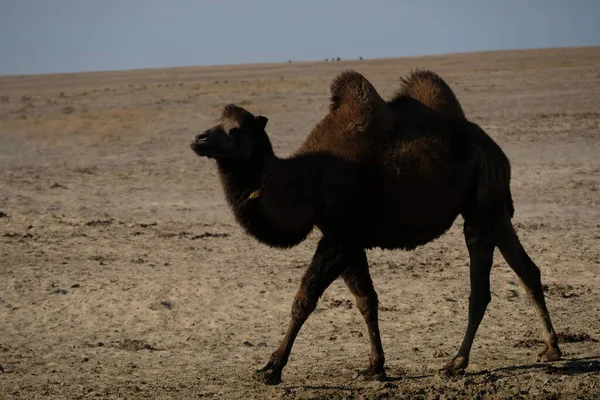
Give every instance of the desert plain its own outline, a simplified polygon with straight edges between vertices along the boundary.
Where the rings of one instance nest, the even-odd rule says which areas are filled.
[[[453,54],[422,57],[156,69],[88,73],[0,77],[0,399],[120,399],[221,398],[225,399],[552,398],[600,398],[600,47],[589,47]],[[466,375],[444,379],[436,371],[457,352],[466,327],[469,291],[468,255],[464,242],[460,217],[445,236],[414,251],[368,250],[370,269],[380,301],[379,317],[389,381],[364,382],[355,373],[367,365],[369,350],[366,326],[342,280],[336,280],[325,293],[297,339],[280,385],[268,386],[252,380],[252,371],[263,366],[281,339],[289,321],[291,302],[321,234],[315,230],[304,243],[287,250],[267,248],[244,233],[227,208],[214,161],[196,156],[189,145],[194,136],[214,124],[224,104],[233,103],[270,118],[267,129],[278,156],[290,155],[327,111],[330,83],[344,68],[365,74],[384,98],[391,98],[401,78],[416,68],[428,68],[440,74],[453,88],[469,119],[481,126],[505,151],[512,164],[512,189],[516,211],[513,220],[522,243],[541,270],[548,307],[561,341],[563,360],[551,363],[538,362],[536,356],[543,347],[535,311],[519,281],[497,250],[491,276],[492,299],[475,341]]]

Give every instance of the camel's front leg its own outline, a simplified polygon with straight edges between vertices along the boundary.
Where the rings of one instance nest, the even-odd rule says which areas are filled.
[[[357,307],[364,319],[368,329],[370,344],[370,359],[369,368],[359,373],[368,380],[376,380],[383,381],[387,378],[384,368],[385,359],[380,334],[378,322],[378,297],[373,285],[369,270],[366,255],[364,250],[360,249],[353,258],[353,263],[342,275],[347,285],[351,292],[355,297]]]
[[[344,256],[344,247],[324,236],[320,241],[311,263],[304,275],[299,289],[293,301],[291,312],[291,320],[287,331],[278,349],[272,354],[268,363],[262,368],[256,371],[254,375],[255,379],[268,384],[277,384],[281,382],[282,371],[287,362],[295,339],[303,324],[314,310],[319,298],[330,284],[345,270],[349,263]]]

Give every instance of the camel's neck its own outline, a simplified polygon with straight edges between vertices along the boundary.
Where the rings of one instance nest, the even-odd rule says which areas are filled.
[[[279,163],[279,159],[273,155],[270,157],[266,157],[258,159],[253,159],[241,161],[235,160],[217,160],[222,185],[225,191],[227,201],[234,208],[244,203],[252,193],[261,188],[265,177],[273,166]]]
[[[303,167],[293,160],[279,159],[270,151],[260,156],[241,161],[219,160],[218,164],[220,176],[228,204],[232,209],[237,220],[247,232],[261,242],[278,247],[291,247],[304,240],[313,227],[316,203],[313,199],[316,186],[310,170]]]

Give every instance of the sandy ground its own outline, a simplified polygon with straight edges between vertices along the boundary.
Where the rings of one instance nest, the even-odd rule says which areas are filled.
[[[600,48],[483,53],[400,59],[191,68],[45,76],[0,77],[0,366],[0,398],[279,398],[283,399],[440,398],[600,398]],[[272,250],[243,234],[226,207],[213,162],[196,156],[188,147],[193,135],[211,126],[223,105],[232,102],[269,117],[268,131],[278,155],[289,155],[326,111],[330,81],[344,68],[354,68],[369,78],[384,97],[392,96],[400,77],[416,67],[432,68],[452,85],[469,118],[481,125],[504,149],[513,163],[514,221],[524,245],[541,270],[551,317],[563,341],[564,361],[538,364],[535,356],[542,347],[534,311],[516,277],[497,251],[492,276],[492,301],[477,335],[467,375],[447,380],[435,373],[458,349],[466,326],[468,295],[468,258],[458,219],[448,235],[413,252],[371,250],[368,255],[380,303],[380,322],[390,382],[362,382],[353,375],[367,364],[369,348],[365,325],[342,281],[337,281],[328,289],[298,337],[280,386],[265,386],[250,379],[253,370],[262,366],[279,342],[288,323],[291,302],[320,234],[315,232],[302,244],[290,250]]]

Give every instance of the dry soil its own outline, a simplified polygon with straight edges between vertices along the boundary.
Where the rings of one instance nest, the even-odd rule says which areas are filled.
[[[600,47],[480,53],[415,58],[187,68],[0,78],[0,398],[279,398],[283,399],[442,398],[600,398]],[[451,379],[439,377],[436,372],[457,350],[465,330],[469,292],[468,257],[462,236],[460,217],[445,236],[412,252],[371,250],[367,253],[380,302],[380,322],[390,382],[361,382],[354,373],[367,365],[369,349],[366,328],[343,282],[337,280],[326,292],[298,337],[280,386],[265,386],[251,379],[252,372],[264,364],[281,339],[288,322],[291,301],[319,237],[318,231],[292,250],[272,250],[242,233],[226,205],[213,162],[196,156],[188,146],[193,136],[212,125],[224,104],[233,103],[269,117],[268,131],[278,155],[289,155],[327,110],[330,81],[347,67],[361,72],[389,99],[402,77],[415,67],[432,68],[451,84],[470,119],[482,126],[503,148],[513,164],[514,221],[524,245],[541,270],[551,317],[563,341],[564,361],[538,364],[535,356],[542,347],[535,312],[518,280],[497,251],[492,276],[492,301],[476,338],[467,375]]]

